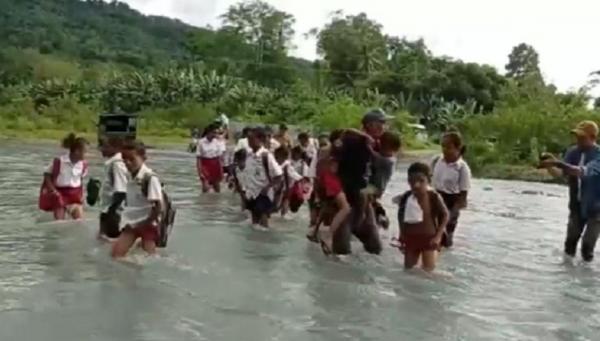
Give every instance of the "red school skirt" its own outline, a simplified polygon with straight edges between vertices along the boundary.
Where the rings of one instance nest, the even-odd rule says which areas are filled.
[[[60,195],[62,204],[65,207],[69,205],[83,205],[83,187],[72,188],[70,187],[61,187],[63,188],[58,187],[57,190]]]
[[[439,248],[431,245],[431,241],[433,240],[434,236],[423,235],[415,234],[409,234],[402,237],[401,242],[405,245],[405,250],[414,252],[436,251],[440,249]]]
[[[220,183],[223,179],[223,169],[222,164],[220,158],[197,158],[197,166],[198,174],[202,176],[208,184],[215,184]]]

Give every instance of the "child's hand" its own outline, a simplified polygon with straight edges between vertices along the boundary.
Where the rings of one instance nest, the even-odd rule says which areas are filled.
[[[433,247],[439,248],[441,244],[442,237],[441,235],[437,235],[431,240],[431,244],[429,244]]]

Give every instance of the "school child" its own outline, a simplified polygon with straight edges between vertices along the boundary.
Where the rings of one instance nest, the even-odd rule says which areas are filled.
[[[264,129],[266,136],[265,140],[264,147],[272,153],[273,153],[281,146],[280,144],[274,137],[273,131],[271,127],[265,125]]]
[[[276,160],[283,172],[283,180],[279,188],[275,189],[275,200],[276,210],[280,210],[283,217],[287,213],[290,208],[290,203],[289,201],[292,189],[297,188],[296,184],[300,182],[304,177],[297,173],[296,169],[292,165],[290,158],[289,148],[281,146],[277,149],[274,154]]]
[[[62,146],[70,152],[59,157],[55,158],[45,170],[44,175],[44,180],[40,192],[38,207],[43,211],[53,212],[55,220],[64,220],[67,213],[74,219],[83,219],[83,178],[87,177],[88,169],[88,164],[85,157],[88,142],[82,137],[78,137],[74,134],[70,134],[62,141]]]
[[[301,176],[301,180],[295,182],[295,183],[290,190],[289,197],[289,204],[290,212],[297,213],[305,201],[309,199],[312,191],[312,182],[310,177],[309,166],[307,162],[307,158],[304,152],[300,146],[297,146],[292,149],[291,156],[291,166],[295,171],[295,172]]]
[[[404,194],[393,198],[394,203],[399,204],[398,217],[400,228],[400,236],[401,248],[404,252],[404,265],[406,269],[410,269],[417,265],[420,257],[422,261],[423,270],[430,272],[435,269],[437,256],[448,221],[448,211],[440,195],[430,187],[430,168],[427,164],[415,163],[408,168],[408,181],[411,189]]]
[[[319,148],[319,143],[315,139],[311,138],[309,134],[305,132],[301,132],[303,133],[298,134],[298,146],[302,149],[306,156],[306,162],[310,164],[313,159],[316,158]]]
[[[206,128],[205,135],[202,139],[199,140],[197,148],[197,169],[200,180],[202,184],[202,189],[203,193],[207,193],[212,188],[216,193],[220,193],[220,185],[224,177],[223,166],[223,158],[226,151],[226,143],[218,134],[219,125],[213,124]]]
[[[99,236],[113,239],[118,237],[120,233],[121,212],[126,198],[128,177],[128,171],[122,158],[121,149],[123,145],[123,140],[116,137],[111,137],[102,143],[101,148],[101,153],[106,160],[104,164],[106,177],[102,183],[101,192],[101,200],[103,208],[100,214],[100,227]]]
[[[240,201],[242,210],[246,210],[246,201],[247,201],[245,188],[246,184],[245,175],[246,162],[248,155],[247,149],[241,149],[236,151],[234,155],[233,163],[230,168],[230,186],[236,194],[240,195]]]
[[[174,210],[168,197],[164,192],[158,175],[145,164],[146,158],[146,148],[141,142],[131,142],[122,147],[122,158],[129,173],[129,180],[127,184],[126,205],[122,215],[125,225],[117,241],[113,244],[112,257],[117,258],[124,257],[139,238],[142,242],[141,246],[148,254],[154,254],[157,247],[165,247],[168,234],[174,220]]]
[[[319,225],[323,224],[330,227],[328,232],[325,237],[320,239],[321,248],[326,255],[333,253],[333,239],[336,232],[349,216],[351,212],[351,207],[342,188],[342,184],[338,176],[338,170],[339,164],[334,150],[323,163],[319,170],[317,180],[319,183],[319,197],[321,201],[321,207],[316,228],[318,234]]]
[[[249,143],[251,150],[246,161],[246,166],[244,171],[246,183],[245,188],[247,203],[247,209],[251,212],[252,218],[252,223],[260,225],[265,228],[269,228],[269,217],[275,207],[274,202],[274,193],[273,189],[278,187],[281,184],[283,172],[273,155],[265,146],[267,139],[267,134],[263,128],[256,128],[249,134]]]
[[[234,153],[242,149],[244,149],[248,151],[250,151],[248,140],[249,133],[251,132],[252,128],[248,127],[244,127],[242,131],[241,136],[237,142],[237,143],[234,149]]]
[[[453,238],[458,222],[460,211],[467,207],[467,198],[470,187],[471,179],[471,171],[468,165],[462,157],[466,149],[463,143],[461,135],[457,132],[448,132],[442,136],[442,155],[435,158],[432,165],[433,173],[433,187],[442,197],[450,213],[449,221],[442,242],[442,246],[448,248],[453,246]]]

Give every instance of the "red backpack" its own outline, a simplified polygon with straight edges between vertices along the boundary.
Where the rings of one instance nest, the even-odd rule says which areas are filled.
[[[38,206],[40,210],[47,211],[53,211],[57,207],[61,206],[61,200],[60,196],[53,193],[50,190],[46,185],[45,180],[43,180],[40,190],[38,202]],[[55,158],[53,161],[51,175],[53,183],[58,177],[60,173],[60,165],[61,163],[59,158]]]

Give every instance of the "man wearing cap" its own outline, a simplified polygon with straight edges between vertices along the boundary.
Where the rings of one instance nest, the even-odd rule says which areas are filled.
[[[599,132],[598,125],[592,121],[582,121],[571,132],[576,138],[577,143],[566,152],[562,162],[549,155],[544,155],[540,166],[548,169],[550,173],[556,176],[564,174],[567,178],[569,187],[569,218],[566,238],[564,248],[566,254],[573,257],[576,255],[577,245],[580,238],[582,239],[581,252],[583,259],[588,262],[593,260],[595,247],[600,231],[600,148],[596,143]]]
[[[351,252],[350,241],[352,233],[361,240],[367,253],[379,254],[382,250],[382,245],[376,223],[371,210],[367,212],[362,212],[361,191],[369,185],[369,179],[373,171],[371,160],[371,152],[369,144],[376,150],[378,149],[379,139],[385,131],[386,123],[389,117],[380,109],[376,109],[365,114],[362,120],[363,134],[357,134],[352,132],[346,133],[342,140],[342,146],[339,151],[339,169],[338,173],[345,193],[349,203],[352,208],[352,213],[347,222],[338,229],[333,239],[333,252],[337,254],[347,254]]]

